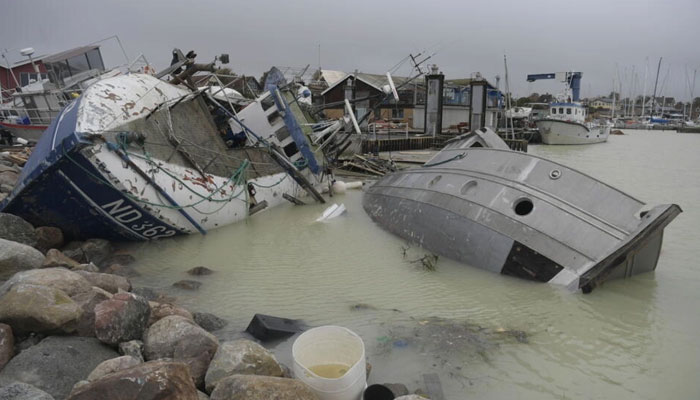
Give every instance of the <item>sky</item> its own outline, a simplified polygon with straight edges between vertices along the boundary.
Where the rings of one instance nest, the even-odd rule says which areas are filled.
[[[37,55],[57,52],[117,35],[131,60],[142,53],[157,70],[170,63],[172,49],[196,50],[199,62],[210,62],[217,54],[229,53],[231,62],[227,66],[237,73],[259,76],[273,65],[303,68],[309,63],[314,70],[320,65],[325,69],[383,74],[411,54],[432,55],[426,63],[435,63],[448,79],[472,77],[477,71],[495,84],[495,75],[501,75],[501,88],[505,84],[504,55],[508,56],[509,86],[515,96],[561,91],[562,84],[554,81],[526,82],[526,74],[568,71],[583,71],[582,97],[607,95],[622,82],[622,96],[642,94],[646,75],[647,96],[652,93],[659,58],[663,57],[657,93],[688,101],[695,69],[700,69],[700,22],[700,0],[588,0],[584,1],[514,0],[473,1],[357,0],[350,1],[328,0],[254,0],[250,1],[220,0],[179,1],[175,0],[0,0],[0,50],[18,60],[19,49],[33,46]],[[115,39],[104,41],[102,50],[106,66],[115,66],[126,62]],[[411,63],[405,61],[394,75],[405,76],[411,73]],[[700,82],[693,93],[700,97]]]

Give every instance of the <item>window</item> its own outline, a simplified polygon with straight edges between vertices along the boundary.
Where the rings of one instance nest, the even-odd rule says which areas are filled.
[[[392,109],[392,119],[403,119],[404,117],[404,110],[403,108],[395,109]]]
[[[270,124],[270,125],[274,125],[281,117],[280,113],[276,110],[274,111],[268,115],[267,114],[267,119]]]
[[[286,126],[283,126],[275,132],[275,134],[277,138],[278,141],[281,142],[288,138],[290,135],[289,131],[287,130]]]
[[[565,108],[561,107],[559,109],[559,114],[564,114],[564,109]]]
[[[87,58],[85,54],[83,54],[76,56],[72,57],[67,60],[71,75],[74,76],[82,72],[87,71],[90,69]]]
[[[24,87],[33,81],[35,82],[39,80],[40,79],[47,79],[47,74],[45,73],[41,73],[41,74],[25,72],[20,72],[20,86]]]
[[[566,111],[566,112],[569,116],[571,113],[571,108],[567,108]]]
[[[100,52],[98,49],[93,49],[86,53],[87,58],[90,69],[93,69],[104,70],[104,66]]]
[[[556,108],[552,108],[552,111],[551,109],[552,114],[557,114],[557,110]]]
[[[268,95],[268,96],[262,99],[261,102],[262,109],[265,111],[267,110],[271,107],[275,105],[274,99],[270,96],[272,95]]]

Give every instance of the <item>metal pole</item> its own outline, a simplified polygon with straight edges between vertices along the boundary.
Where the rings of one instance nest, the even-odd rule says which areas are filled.
[[[645,113],[646,92],[647,88],[648,72],[648,66],[649,66],[648,62],[648,58],[647,56],[646,62],[644,80],[644,87],[643,91],[642,108],[641,117],[644,117]]]

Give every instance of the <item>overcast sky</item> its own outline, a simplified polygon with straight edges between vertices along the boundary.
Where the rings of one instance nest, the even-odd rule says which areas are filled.
[[[607,94],[612,90],[613,78],[623,80],[623,94],[627,96],[636,71],[636,95],[641,95],[648,58],[647,94],[652,92],[659,57],[663,57],[659,86],[661,94],[685,100],[689,98],[688,80],[700,65],[700,0],[595,0],[577,1],[505,0],[473,1],[355,0],[295,1],[259,0],[243,1],[201,0],[189,2],[170,0],[0,0],[0,48],[16,54],[20,48],[33,46],[38,54],[58,52],[117,34],[131,59],[142,52],[157,69],[169,65],[172,47],[197,50],[199,62],[211,61],[216,54],[229,53],[234,72],[259,76],[272,65],[318,68],[319,59],[324,69],[384,73],[410,53],[435,54],[430,61],[436,63],[448,78],[470,77],[477,71],[493,82],[496,75],[504,76],[503,54],[507,54],[511,89],[517,97],[535,92],[558,92],[561,86],[550,81],[525,82],[526,74],[576,70],[583,72],[582,93],[584,97]],[[125,63],[115,41],[104,43],[103,53],[107,66]],[[408,75],[411,66],[407,63],[395,74]],[[694,94],[700,97],[700,82]]]

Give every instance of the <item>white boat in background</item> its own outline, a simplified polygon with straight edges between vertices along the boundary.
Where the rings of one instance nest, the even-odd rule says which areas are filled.
[[[551,102],[548,116],[536,122],[544,144],[552,144],[568,145],[577,144],[587,144],[603,142],[607,141],[610,131],[610,125],[591,122],[586,122],[587,111],[582,104],[577,102]]]

